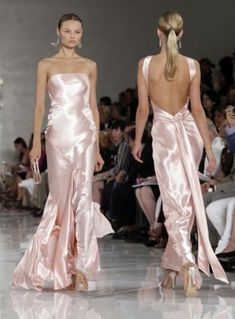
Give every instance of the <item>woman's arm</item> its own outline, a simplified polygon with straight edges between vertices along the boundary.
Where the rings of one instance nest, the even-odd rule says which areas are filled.
[[[207,157],[209,164],[207,170],[210,174],[214,171],[216,163],[214,155],[212,150],[210,137],[209,135],[207,122],[204,110],[203,109],[201,102],[200,93],[200,80],[201,80],[199,63],[195,60],[196,68],[196,73],[191,83],[190,88],[190,93],[191,111],[201,136],[203,140],[206,152]]]
[[[99,141],[99,134],[100,122],[98,109],[97,104],[96,90],[97,78],[97,67],[95,62],[92,62],[91,68],[90,79],[90,105],[94,120],[96,128],[97,139],[97,143],[96,144],[97,148],[96,163],[95,171],[99,171],[102,169],[104,162],[100,154]]]
[[[31,160],[36,158],[39,159],[41,155],[41,130],[44,113],[45,107],[45,95],[47,80],[47,62],[46,64],[43,60],[38,63],[37,74],[36,95],[36,99],[34,115],[34,128],[33,147],[30,153]]]
[[[145,128],[149,113],[149,105],[148,92],[145,80],[143,74],[142,70],[143,66],[143,59],[139,61],[138,66],[137,82],[138,92],[138,106],[136,114],[136,129],[135,144],[132,153],[134,157],[137,161],[142,162],[140,158],[141,156],[141,142],[143,133]]]

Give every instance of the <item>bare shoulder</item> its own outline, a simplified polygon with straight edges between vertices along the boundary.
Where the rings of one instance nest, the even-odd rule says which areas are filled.
[[[87,67],[89,71],[90,74],[91,72],[91,74],[95,72],[96,72],[97,68],[97,66],[96,62],[88,58],[83,58],[84,62],[83,60],[84,63]]]
[[[193,61],[198,68],[199,66],[199,62],[195,59],[191,57],[185,56],[180,54],[179,56],[184,59],[189,59]]]
[[[48,57],[50,58],[44,58],[38,62],[38,68],[39,72],[40,70],[42,71],[44,71],[42,70],[47,71],[53,63],[53,57]]]
[[[156,63],[157,62],[161,59],[159,59],[159,54],[154,54],[156,55],[149,55],[140,59],[138,62],[138,66],[141,67],[143,66],[144,62],[146,59],[150,59],[152,61],[153,59]]]

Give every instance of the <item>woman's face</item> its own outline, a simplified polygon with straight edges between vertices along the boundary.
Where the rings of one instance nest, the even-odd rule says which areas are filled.
[[[219,135],[221,138],[225,138],[226,134],[225,133],[225,128],[227,125],[227,121],[223,121],[219,127],[218,129],[219,133]]]
[[[225,114],[222,112],[216,111],[214,117],[214,122],[217,129],[220,127],[225,120]]]
[[[19,153],[21,153],[23,150],[23,146],[24,145],[15,143],[14,146],[15,146],[15,150]]]
[[[73,20],[69,20],[63,22],[60,29],[57,30],[57,33],[60,38],[60,44],[68,48],[75,48],[75,47],[80,45],[83,32],[82,24],[78,21]]]
[[[203,108],[207,110],[209,112],[214,108],[212,107],[216,104],[215,103],[208,95],[204,94],[203,94],[202,98],[202,102]]]
[[[115,128],[113,129],[112,129],[111,133],[113,141],[115,142],[113,143],[118,143],[122,140],[124,135],[123,131],[119,128]]]
[[[113,105],[111,111],[111,115],[112,119],[116,120],[120,118],[120,114],[119,109],[117,106]]]

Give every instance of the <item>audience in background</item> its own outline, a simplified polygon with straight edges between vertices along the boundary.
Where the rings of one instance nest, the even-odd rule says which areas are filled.
[[[19,137],[15,139],[14,144],[15,149],[19,155],[19,159],[17,164],[15,165],[10,165],[9,163],[8,167],[10,166],[11,179],[9,180],[8,189],[9,194],[13,196],[16,196],[16,201],[21,201],[22,199],[22,192],[20,188],[19,187],[19,183],[30,175],[30,164],[29,153],[29,149],[25,141],[22,137]]]
[[[117,120],[112,122],[111,127],[111,138],[113,143],[112,152],[110,156],[111,161],[109,169],[100,173],[95,175],[93,182],[93,200],[101,205],[101,207],[104,212],[108,212],[109,200],[110,194],[112,191],[113,180],[119,180],[126,172],[127,168],[130,149],[124,135],[125,123],[121,120]],[[112,218],[111,216],[108,217]]]
[[[216,96],[212,90],[208,90],[204,92],[201,97],[202,105],[208,118],[210,118],[213,122],[215,110],[216,104]]]

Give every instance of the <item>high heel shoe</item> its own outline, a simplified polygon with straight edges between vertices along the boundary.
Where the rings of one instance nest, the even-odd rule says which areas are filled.
[[[80,271],[78,271],[76,272],[75,285],[75,289],[78,291],[87,291],[88,289],[88,281],[85,275],[85,274]]]
[[[174,289],[175,288],[176,280],[176,273],[175,271],[171,271],[167,270],[165,276],[165,277],[162,282],[161,285],[162,288],[170,289]]]
[[[185,273],[184,284],[184,288],[186,297],[194,297],[197,295],[196,280],[196,274],[197,270],[195,266],[196,265],[189,265],[191,264],[184,266]]]

